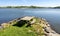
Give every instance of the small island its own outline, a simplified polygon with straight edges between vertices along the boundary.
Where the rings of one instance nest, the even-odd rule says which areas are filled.
[[[15,19],[11,21],[6,23],[2,23],[0,27],[0,36],[28,36],[26,35],[31,36],[60,36],[60,35],[53,30],[52,30],[50,25],[49,24],[46,20],[47,19],[41,18],[40,18],[32,16],[26,16],[24,17]]]

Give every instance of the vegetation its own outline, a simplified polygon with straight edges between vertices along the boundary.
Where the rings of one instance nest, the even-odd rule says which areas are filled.
[[[44,8],[44,7],[32,6],[8,6],[4,7],[0,7],[1,8]]]
[[[2,6],[4,7],[0,7],[1,8],[50,8],[52,9],[55,8],[53,9],[60,8],[60,6],[52,7],[46,7],[34,6]]]
[[[32,36],[36,36],[38,35],[33,32],[28,32],[30,28],[21,27],[21,28],[15,26],[11,26],[9,27],[4,29],[0,31],[0,36],[27,36],[27,35]]]
[[[56,8],[60,8],[60,6],[56,6],[58,7],[53,7]]]
[[[0,36],[43,36],[44,34],[44,32],[42,26],[40,24],[36,24],[39,23],[39,19],[37,18],[33,18],[36,19],[36,22],[30,26],[28,26],[28,23],[24,21],[23,23],[18,23],[22,21],[17,22],[13,22],[14,25],[11,25],[8,27],[0,29]],[[19,25],[18,26],[18,24],[19,24]],[[20,25],[21,25],[21,26],[20,27]],[[29,27],[26,27],[27,26]]]

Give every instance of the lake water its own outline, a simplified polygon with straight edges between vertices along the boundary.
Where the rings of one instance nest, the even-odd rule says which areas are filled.
[[[25,9],[13,8],[0,8],[0,24],[6,22],[10,21],[16,18],[18,18],[24,16],[33,16],[45,18],[50,24],[51,26],[52,24],[53,30],[54,28],[56,32],[60,33],[60,9]]]

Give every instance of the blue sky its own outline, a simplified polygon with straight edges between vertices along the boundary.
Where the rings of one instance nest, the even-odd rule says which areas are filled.
[[[0,0],[0,6],[13,6],[24,5],[31,6],[29,5],[41,6],[49,7],[53,6],[51,7],[56,6],[60,6],[60,0]]]

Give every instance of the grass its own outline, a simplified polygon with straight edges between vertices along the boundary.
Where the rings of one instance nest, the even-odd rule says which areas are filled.
[[[0,36],[36,36],[38,35],[33,32],[29,32],[30,28],[22,27],[21,28],[14,26],[10,26],[10,27],[0,30]]]
[[[35,23],[30,27],[26,27],[27,24],[26,23],[21,27],[15,26],[11,26],[4,28],[0,29],[0,36],[38,36],[38,35],[42,36],[44,34],[43,31],[42,26],[39,24],[35,24],[40,22],[39,21],[35,21],[37,22]],[[39,29],[39,33],[38,31]],[[16,22],[16,24],[17,24],[17,23]]]

